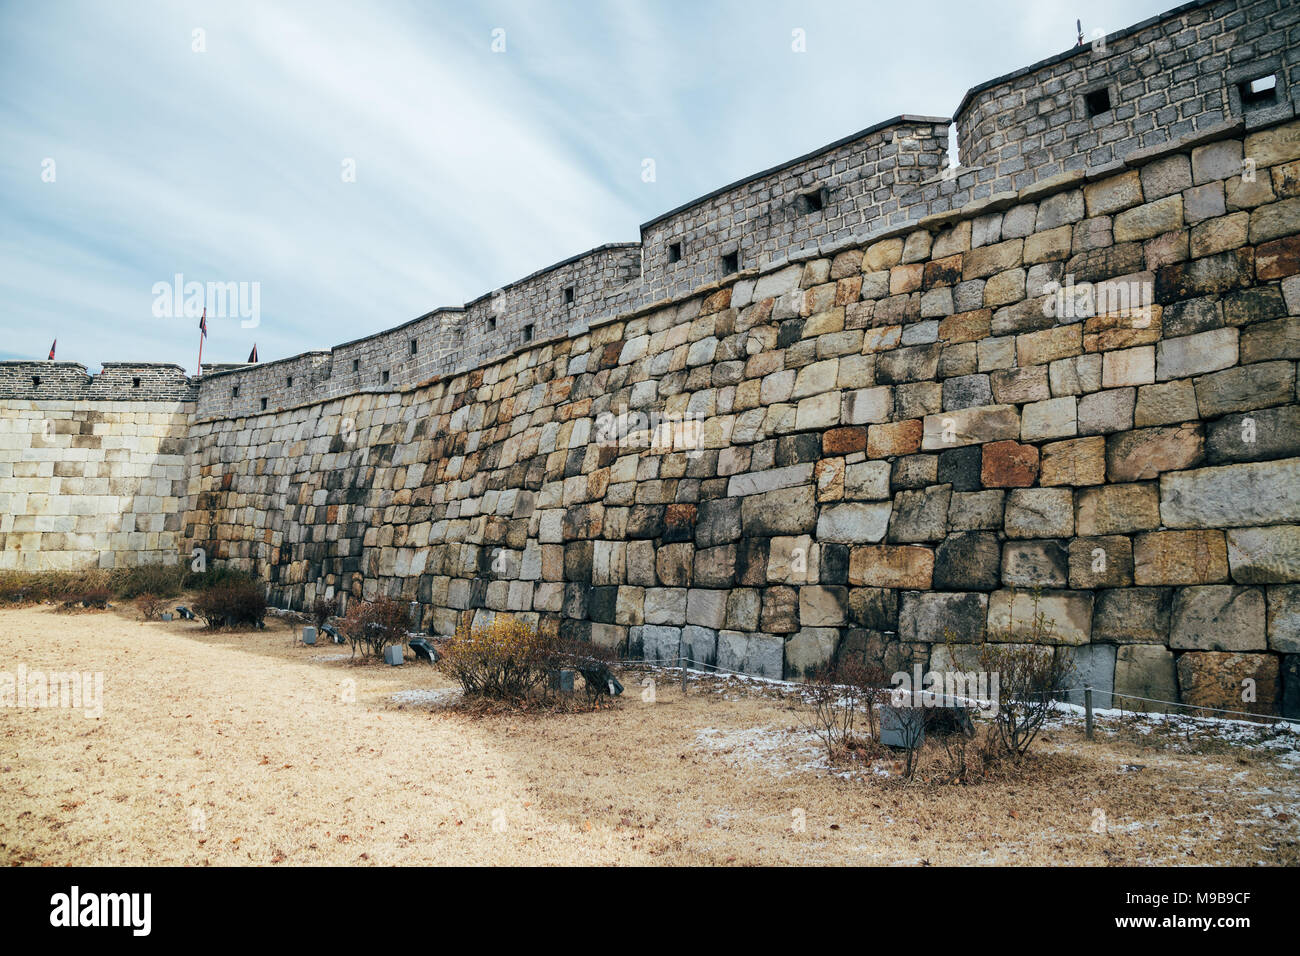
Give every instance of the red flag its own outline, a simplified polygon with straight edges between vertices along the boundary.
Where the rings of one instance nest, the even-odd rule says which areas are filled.
[[[257,354],[257,348],[255,343],[247,360],[250,363],[257,363],[259,360]]]
[[[53,361],[55,358],[55,351],[57,344],[57,337],[53,342],[51,348],[49,352],[48,360]]]
[[[203,338],[206,338],[207,334],[206,319],[206,308],[204,308],[200,323],[200,329]]]

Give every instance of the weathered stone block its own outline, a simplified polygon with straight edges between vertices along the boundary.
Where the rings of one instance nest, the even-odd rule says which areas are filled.
[[[783,534],[798,534],[810,532],[818,524],[814,488],[806,485],[744,497],[742,504],[742,524],[745,535],[769,536]]]
[[[836,627],[847,623],[848,605],[848,591],[846,587],[813,585],[807,585],[799,588],[800,612],[800,622],[805,627]]]
[[[1069,586],[1073,588],[1123,588],[1133,585],[1133,554],[1130,540],[1123,536],[1077,537],[1069,544]]]
[[[899,615],[899,635],[904,642],[943,643],[949,634],[954,641],[971,643],[978,642],[984,637],[989,595],[978,593],[909,592],[903,592]]]
[[[867,503],[854,502],[823,506],[816,522],[816,534],[819,541],[852,544],[882,541],[889,526],[892,507],[890,501]]]
[[[870,458],[881,458],[915,453],[921,446],[923,427],[921,420],[913,419],[905,421],[883,424],[873,424],[868,427],[867,453]]]
[[[1016,439],[1020,438],[1020,417],[1014,406],[1002,405],[994,405],[975,408],[959,409],[925,417],[921,447],[926,450],[939,450],[999,440]]]
[[[1150,700],[1178,701],[1178,686],[1175,674],[1174,654],[1164,646],[1148,644],[1127,644],[1118,648],[1113,692],[1116,706],[1129,710],[1162,710],[1161,704],[1149,704]]]
[[[1163,474],[1160,479],[1160,515],[1164,525],[1173,528],[1220,528],[1300,522],[1300,458],[1273,462],[1254,462],[1204,468]]]
[[[1021,591],[1001,590],[990,594],[988,608],[988,637],[989,641],[1052,644],[1086,644],[1090,639],[1093,597],[1091,593],[1075,591],[1041,591],[1036,594]],[[1035,634],[1035,617],[1040,614],[1044,619],[1043,633]]]
[[[721,630],[718,635],[717,665],[719,669],[779,680],[783,677],[784,641],[781,637],[772,634],[758,633],[746,633],[733,630]]]
[[[848,578],[851,585],[883,588],[927,589],[931,587],[935,561],[934,552],[927,548],[911,546],[882,545],[851,548]],[[801,622],[810,623],[805,617],[801,616]]]
[[[1232,529],[1227,532],[1227,558],[1234,581],[1241,584],[1259,584],[1286,583],[1300,580],[1300,527],[1293,524],[1269,527]]]
[[[1120,643],[1151,643],[1166,644],[1168,636],[1169,617],[1173,591],[1169,588],[1125,588],[1099,591],[1096,596],[1093,621],[1092,640]]]
[[[1076,400],[1073,395],[1025,405],[1021,412],[1022,417],[1021,438],[1027,441],[1032,441],[1073,436],[1077,433],[1077,419]]]
[[[1070,652],[1073,666],[1063,679],[1063,686],[1072,688],[1064,697],[1067,702],[1081,706],[1085,703],[1084,688],[1092,688],[1092,706],[1096,709],[1110,709],[1113,705],[1112,693],[1114,689],[1117,649],[1114,645],[1102,644],[1089,644],[1076,647]]]
[[[1276,713],[1278,698],[1278,656],[1270,654],[1251,654],[1208,652],[1193,652],[1180,655],[1177,662],[1177,676],[1182,701],[1188,704],[1217,709],[1269,714]]]
[[[792,633],[798,629],[798,601],[797,588],[786,586],[777,586],[764,589],[762,597],[762,607],[760,619],[760,626],[764,631],[779,634]]]
[[[1271,586],[1266,589],[1267,611],[1267,630],[1268,646],[1270,650],[1284,654],[1300,654],[1300,585],[1287,585]]]
[[[1262,589],[1219,585],[1184,587],[1175,592],[1171,615],[1170,645],[1172,649],[1235,651],[1263,650],[1267,647],[1265,598]]]
[[[1138,585],[1197,585],[1223,582],[1228,579],[1228,564],[1225,540],[1222,531],[1199,530],[1195,531],[1164,531],[1136,535],[1133,544],[1134,578]]]
[[[995,589],[999,583],[1000,550],[997,536],[990,532],[969,531],[950,534],[935,551],[932,586],[939,590],[966,590],[987,591]]]
[[[1221,328],[1181,337],[1164,339],[1157,344],[1157,377],[1162,381],[1189,377],[1228,368],[1238,361],[1238,331],[1234,328]]]
[[[1075,522],[1072,491],[1067,488],[1023,488],[1010,491],[1007,496],[1004,518],[1004,529],[1008,538],[1019,538],[1070,537],[1074,534]]]
[[[1050,443],[1042,447],[1042,462],[1039,480],[1043,486],[1069,485],[1074,486],[1100,484],[1105,481],[1106,455],[1106,438],[1095,436]]]
[[[982,445],[982,461],[979,480],[987,487],[1028,487],[1033,485],[1039,474],[1039,452],[1036,446],[1023,444],[1016,441],[997,441]]]
[[[1129,482],[1155,478],[1162,472],[1186,469],[1200,464],[1204,457],[1204,440],[1202,427],[1198,422],[1172,427],[1142,429],[1108,435],[1106,442],[1107,478],[1113,482]]]
[[[834,659],[840,635],[838,628],[832,627],[809,627],[805,626],[785,642],[785,672],[788,678],[797,679],[808,679],[814,676]]]
[[[1193,383],[1186,379],[1159,384],[1146,385],[1138,389],[1136,407],[1134,413],[1134,424],[1138,427],[1179,423],[1197,419],[1198,413]]]
[[[1224,414],[1262,408],[1292,401],[1294,393],[1295,369],[1293,363],[1283,361],[1262,363],[1230,369],[1204,376],[1195,380],[1195,388],[1200,415],[1204,418],[1214,418]]]
[[[1002,583],[1007,587],[1039,588],[1063,588],[1069,584],[1069,558],[1066,548],[1057,540],[1042,540],[1038,541],[1009,541],[1003,546],[1002,561]]]
[[[1127,387],[1109,389],[1083,396],[1079,399],[1077,412],[1078,416],[1079,433],[1083,435],[1103,434],[1133,428],[1136,388]]]
[[[901,491],[896,495],[892,515],[889,522],[889,542],[899,542],[939,541],[947,533],[947,514],[951,490],[950,486],[933,486],[925,489]],[[876,507],[872,506],[845,506],[839,507]],[[843,540],[838,538],[825,538],[825,540]],[[819,539],[823,538],[819,524]],[[823,516],[831,508],[823,510]]]
[[[1078,534],[1088,536],[1119,534],[1155,529],[1161,524],[1160,499],[1155,483],[1098,486],[1079,489],[1076,498],[1076,525]]]

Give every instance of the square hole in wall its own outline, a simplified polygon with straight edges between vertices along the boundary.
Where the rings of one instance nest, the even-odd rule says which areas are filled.
[[[526,342],[532,341],[534,336],[534,325],[530,323],[525,325],[523,328],[523,340]]]
[[[134,377],[132,381],[133,383],[132,387],[138,389],[141,385],[141,379],[138,377]]]
[[[286,376],[286,387],[292,388],[294,380],[293,376]]]
[[[489,330],[496,330],[497,326],[497,319],[495,315],[489,316],[488,321]]]
[[[1110,93],[1108,89],[1102,88],[1084,94],[1084,103],[1089,117],[1093,118],[1111,110]]]
[[[388,384],[390,379],[390,374],[388,370],[383,370],[381,374],[381,384]]]
[[[1246,109],[1274,104],[1277,98],[1277,78],[1276,73],[1272,73],[1240,82],[1238,88],[1242,106]]]
[[[732,274],[739,271],[739,251],[723,254],[721,260],[722,271],[724,275]]]
[[[410,342],[410,355],[416,355],[418,351],[418,340],[413,338]]]
[[[359,372],[360,364],[359,359],[352,359],[352,370],[354,373]]]
[[[40,376],[33,376],[31,381],[33,387],[39,387],[41,383],[41,379]]]
[[[263,411],[267,410],[268,406],[268,400],[266,397],[262,397],[260,401],[260,407]]]
[[[822,211],[825,205],[825,196],[823,190],[819,189],[815,191],[803,194],[799,198],[798,206],[803,214],[809,214]]]
[[[575,300],[575,286],[569,286],[564,288],[564,302],[567,306],[573,304]]]
[[[232,386],[231,391],[231,397],[235,398],[239,396],[239,387],[237,384],[236,386]]]
[[[670,265],[681,261],[682,255],[682,242],[674,242],[668,244],[667,250],[668,254],[668,261]]]

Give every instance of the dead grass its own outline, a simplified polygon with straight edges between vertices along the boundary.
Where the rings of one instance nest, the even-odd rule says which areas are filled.
[[[425,663],[352,662],[335,645],[295,646],[288,624],[270,617],[264,632],[211,633],[198,622],[141,622],[127,609],[69,617],[47,606],[0,611],[5,653],[0,669],[103,671],[104,717],[90,720],[77,710],[0,708],[0,856],[8,864],[735,864],[1300,864],[1296,816],[1300,809],[1294,755],[1254,751],[1186,753],[1122,734],[1088,743],[1074,727],[1050,730],[1018,775],[965,786],[900,781],[881,763],[854,773],[828,772],[790,697],[771,686],[715,679],[696,683],[684,699],[672,676],[655,681],[655,703],[643,701],[645,674],[628,673],[626,695],[611,707],[570,713],[462,714],[454,687]],[[1090,830],[1097,808],[1105,810],[1109,833]]]

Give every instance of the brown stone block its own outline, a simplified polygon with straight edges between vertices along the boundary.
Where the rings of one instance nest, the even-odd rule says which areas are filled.
[[[868,427],[867,453],[870,458],[879,458],[916,453],[920,448],[923,431],[923,422],[920,418],[900,422],[872,425]]]
[[[1009,487],[1030,487],[1038,477],[1040,465],[1038,449],[1032,445],[1024,445],[1012,440],[984,443],[982,450],[981,479],[984,486],[992,488]]]
[[[1139,585],[1195,585],[1227,582],[1229,573],[1225,535],[1222,530],[1191,530],[1187,531],[1158,531],[1135,536],[1133,546],[1135,583]]]
[[[927,589],[931,587],[934,564],[934,553],[930,548],[911,546],[885,545],[867,545],[853,548],[850,553],[849,574],[849,583],[858,586],[911,589]]]

